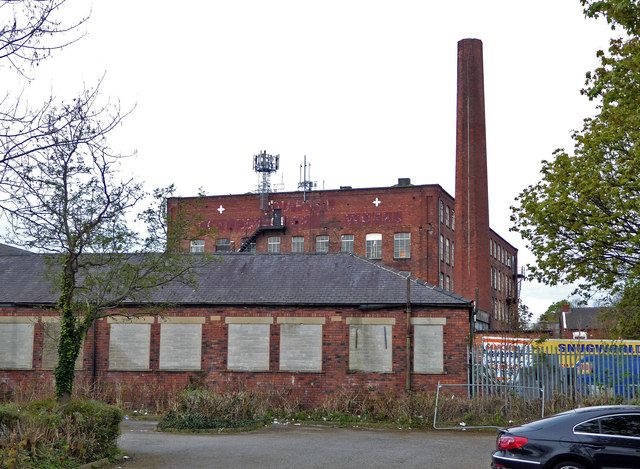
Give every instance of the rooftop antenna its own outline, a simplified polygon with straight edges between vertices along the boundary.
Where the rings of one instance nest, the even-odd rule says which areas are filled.
[[[266,211],[268,207],[268,195],[271,190],[271,174],[275,172],[279,169],[279,155],[270,155],[264,150],[253,157],[253,168],[255,172],[259,174],[260,182],[259,180],[258,191],[260,194],[260,206],[261,210]]]
[[[310,180],[310,170],[311,164],[307,162],[306,155],[304,155],[303,164],[300,165],[300,181],[298,185],[298,189],[302,189],[303,193],[303,199],[306,203],[306,193],[316,187],[317,187],[317,183]]]

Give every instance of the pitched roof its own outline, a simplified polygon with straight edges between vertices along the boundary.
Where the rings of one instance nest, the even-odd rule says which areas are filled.
[[[26,255],[33,254],[28,251],[20,249],[15,247],[0,243],[0,256],[19,255]]]
[[[207,265],[196,270],[197,287],[174,282],[154,290],[148,302],[184,304],[235,305],[404,305],[406,301],[406,276],[381,264],[349,254],[264,254],[235,253],[216,255],[216,259]],[[40,255],[25,256],[0,256],[0,303],[23,304],[53,304],[57,300],[50,283],[46,280],[44,256]],[[466,308],[470,305],[469,301],[459,296],[418,280],[411,278],[411,303],[415,305],[441,306]]]
[[[603,311],[608,308],[600,307],[574,307],[576,308],[571,308],[569,312],[564,312],[564,328],[571,330],[578,330],[597,329],[602,327],[600,316]]]

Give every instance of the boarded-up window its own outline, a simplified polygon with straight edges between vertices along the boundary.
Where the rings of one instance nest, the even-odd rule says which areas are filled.
[[[0,318],[0,369],[31,369],[33,365],[33,352],[34,328],[35,318],[10,317],[12,318]]]
[[[269,363],[270,324],[263,323],[257,323],[257,321],[263,319],[272,322],[272,318],[233,318],[227,317],[226,320],[228,324],[228,342],[227,369],[235,371],[269,371]],[[248,322],[232,323],[234,319],[254,322]]]
[[[204,322],[204,318],[165,318],[160,327],[160,344],[159,369],[164,370],[201,370],[202,333],[202,326],[201,322]]]
[[[149,364],[150,348],[150,331],[151,325],[142,323],[111,323],[110,328],[109,357],[109,370],[148,370],[150,366]]]
[[[411,321],[414,325],[414,372],[428,374],[442,374],[444,370],[443,326],[445,322],[445,318],[415,318]]]
[[[54,370],[58,363],[58,348],[61,330],[60,319],[56,317],[42,317],[43,335],[43,343],[42,364],[42,368],[46,370]],[[81,344],[78,356],[75,365],[75,369],[78,370],[82,369],[84,354],[83,345]]]
[[[322,323],[324,323],[324,318],[287,318],[283,317],[278,319],[280,326],[280,370],[285,371],[322,371]]]
[[[349,369],[353,371],[380,372],[392,372],[392,324],[355,324],[353,323],[356,318],[347,318],[352,320],[349,329]]]

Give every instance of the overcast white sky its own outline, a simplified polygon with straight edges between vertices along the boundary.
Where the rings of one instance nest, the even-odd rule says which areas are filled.
[[[459,0],[450,2],[353,0],[292,1],[156,1],[94,0],[85,38],[55,55],[31,74],[37,79],[25,88],[35,105],[39,92],[71,97],[85,85],[92,85],[106,72],[103,93],[121,101],[124,107],[137,106],[112,140],[113,147],[127,153],[136,149],[139,156],[126,162],[124,167],[154,187],[176,183],[179,195],[195,195],[201,185],[209,195],[252,191],[257,181],[251,167],[253,154],[263,149],[281,155],[281,169],[273,181],[284,182],[286,190],[296,190],[300,164],[305,153],[312,165],[312,178],[327,189],[345,185],[364,187],[393,185],[399,177],[410,177],[414,184],[438,183],[454,195],[456,67],[457,41],[470,36],[483,40],[491,226],[519,249],[521,265],[533,260],[518,235],[509,232],[510,205],[521,190],[539,179],[540,162],[559,147],[571,147],[570,130],[580,127],[583,118],[593,113],[594,106],[579,94],[586,72],[596,65],[595,50],[605,48],[612,33],[604,22],[584,19],[578,0],[498,1]],[[552,302],[566,297],[571,288],[551,288],[525,283],[522,291],[525,302],[538,315]],[[66,11],[69,17],[87,12],[89,1],[71,0]],[[14,90],[25,87],[16,77]]]

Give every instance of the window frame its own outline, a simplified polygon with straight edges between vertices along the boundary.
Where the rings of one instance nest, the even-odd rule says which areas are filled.
[[[279,236],[274,236],[272,237],[268,237],[267,240],[267,252],[270,253],[280,253],[281,251],[281,237]],[[277,249],[276,247],[272,248],[272,246],[277,246]],[[277,242],[274,241],[277,240]]]
[[[340,252],[343,252],[353,254],[355,251],[355,236],[352,234],[342,234],[341,237],[341,245]],[[345,249],[345,246],[350,246],[350,249]]]
[[[365,237],[365,256],[367,259],[378,260],[382,260],[382,242],[383,238],[381,233],[368,233]]]
[[[329,253],[329,236],[327,235],[317,235],[315,238],[315,252],[320,254],[324,254]]]
[[[394,233],[394,259],[411,259],[411,232],[400,232],[398,233]],[[403,251],[402,246],[405,246]]]
[[[292,236],[291,239],[291,252],[294,253],[304,253],[304,236]]]
[[[621,413],[615,414],[604,415],[585,420],[573,426],[572,433],[580,435],[584,435],[595,436],[605,438],[619,438],[636,440],[640,440],[640,436],[614,435],[613,434],[601,433],[602,429],[602,425],[601,422],[598,422],[600,433],[595,433],[576,431],[577,427],[591,421],[596,420],[601,420],[605,418],[620,417],[632,416],[640,418],[640,414],[636,413]]]
[[[451,264],[450,259],[450,242],[449,238],[445,238],[445,254],[444,259],[445,263],[449,264],[450,265]]]
[[[205,240],[203,239],[197,239],[195,240],[190,240],[190,253],[196,254],[199,253],[204,253],[205,251]],[[196,248],[198,249],[193,249]]]
[[[217,238],[215,241],[215,252],[230,252],[232,251],[231,246],[231,242],[230,238]],[[227,244],[219,244],[220,241],[225,241],[226,239]],[[220,249],[221,245],[222,246],[226,247],[226,249]]]

